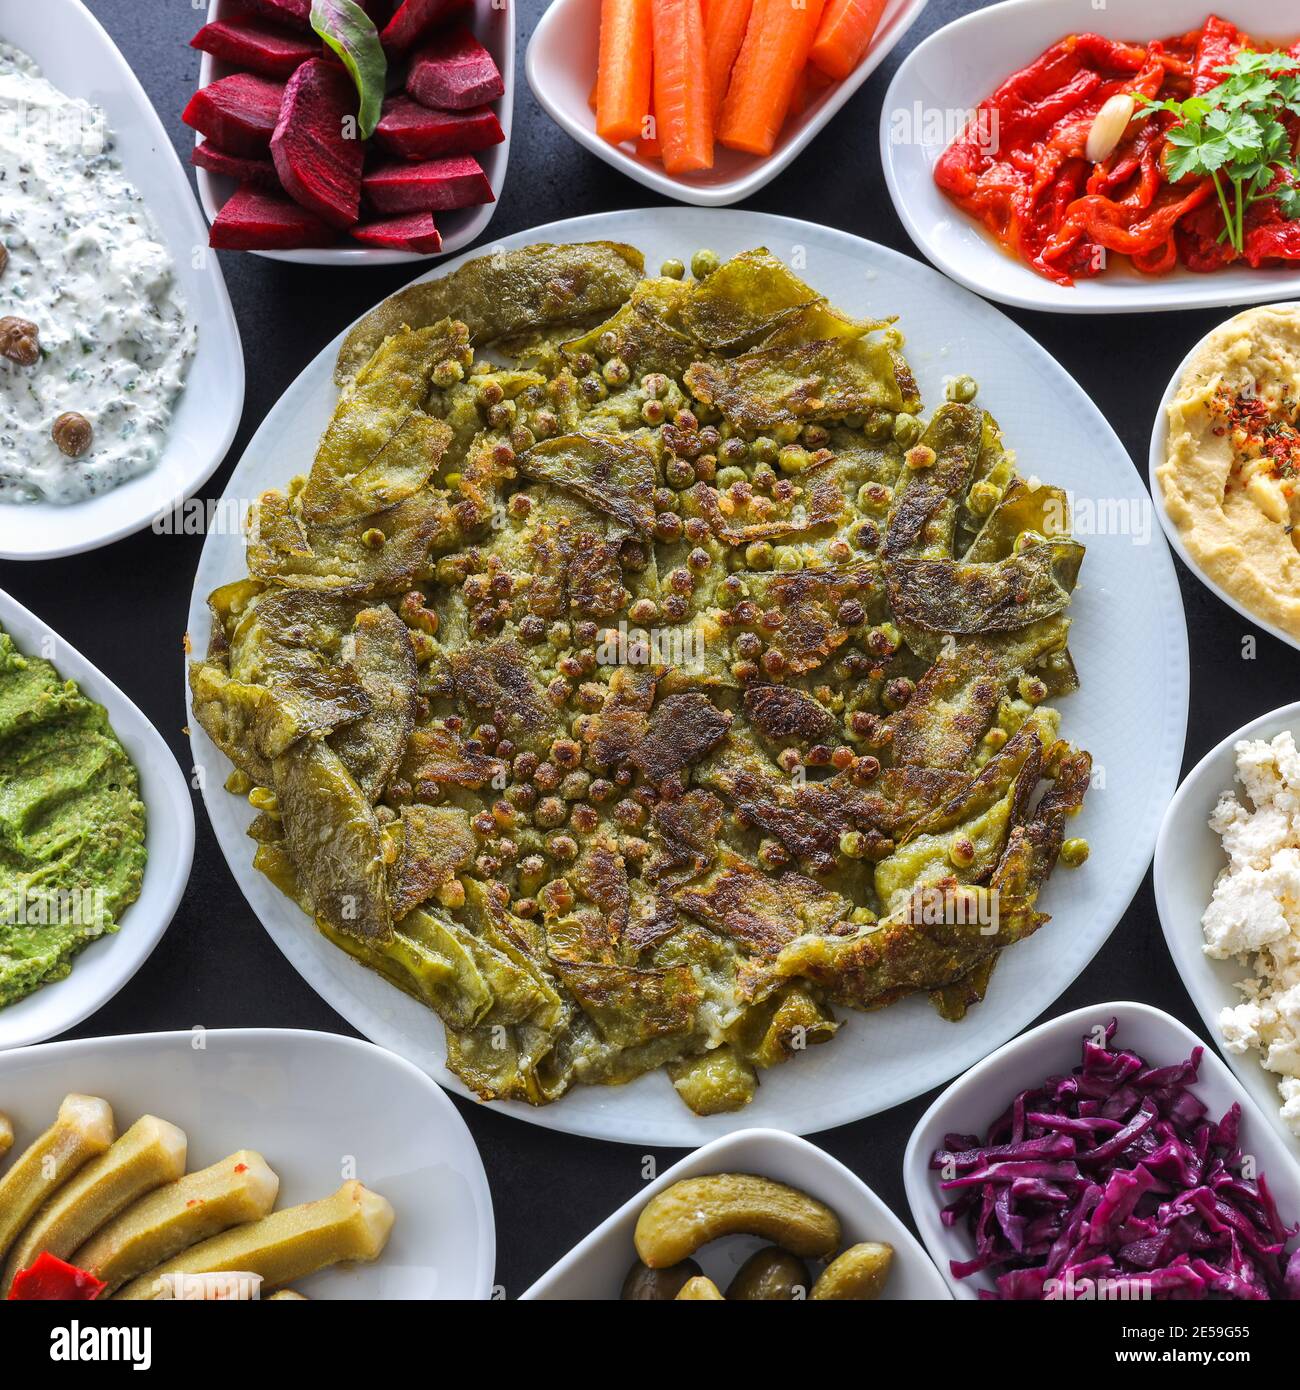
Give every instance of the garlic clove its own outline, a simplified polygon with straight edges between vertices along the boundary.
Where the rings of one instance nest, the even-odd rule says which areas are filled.
[[[1098,111],[1090,130],[1086,146],[1086,158],[1093,163],[1104,161],[1115,149],[1132,119],[1136,106],[1136,100],[1132,94],[1118,93],[1107,100]]]

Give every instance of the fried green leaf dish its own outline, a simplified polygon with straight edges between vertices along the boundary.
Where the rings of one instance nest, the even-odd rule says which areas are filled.
[[[71,680],[64,680],[50,662],[18,651],[9,635],[0,629],[0,1008],[16,1002],[41,986],[68,976],[77,953],[93,940],[118,930],[120,914],[140,895],[145,862],[145,809],[139,797],[138,776],[101,706],[87,698]]]
[[[248,576],[213,592],[210,652],[190,668],[194,715],[237,769],[228,785],[257,806],[254,861],[336,945],[436,1011],[446,1028],[448,1067],[479,1096],[549,1103],[577,1083],[619,1084],[662,1066],[684,1102],[701,1115],[740,1108],[754,1096],[759,1072],[835,1035],[837,1006],[874,1010],[921,991],[952,1021],[983,997],[999,953],[1047,920],[1035,904],[1090,780],[1090,757],[1061,740],[1050,700],[1076,688],[1066,612],[1082,559],[1061,490],[1022,477],[969,379],[923,423],[918,389],[890,324],[851,320],[762,248],[733,258],[699,281],[647,276],[633,247],[590,244],[498,253],[390,299],[350,334],[339,357],[340,399],[309,474],[259,498],[249,522]]]

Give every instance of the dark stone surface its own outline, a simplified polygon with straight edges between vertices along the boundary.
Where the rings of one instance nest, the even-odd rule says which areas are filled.
[[[73,1033],[74,1037],[191,1027],[273,1026],[351,1031],[294,972],[256,921],[223,861],[196,795],[197,845],[192,878],[175,922],[148,963],[120,995]],[[190,764],[179,670],[181,638],[201,540],[145,533],[87,555],[32,565],[3,564],[3,586],[65,636],[125,690],[161,730],[184,768]],[[497,1212],[499,1284],[515,1296],[641,1185],[641,1148],[583,1140],[526,1125],[456,1099],[482,1152]],[[243,337],[248,383],[243,422],[231,453],[204,493],[216,497],[254,430],[296,375],[342,327],[411,277],[410,270],[326,272],[230,254],[222,262]],[[950,19],[978,6],[959,0],[933,0],[906,40],[803,155],[745,206],[835,226],[915,255],[889,203],[880,170],[877,142],[882,97],[903,53]],[[1189,345],[1225,314],[1203,313],[1078,318],[1012,313],[1095,398],[1144,474],[1152,419],[1162,390]],[[543,4],[518,2],[520,37],[514,138],[505,193],[486,235],[490,239],[562,217],[652,204],[656,198],[571,142],[537,106],[523,76],[523,47]],[[1186,766],[1245,721],[1295,698],[1298,654],[1260,632],[1256,658],[1243,661],[1243,637],[1254,631],[1180,569],[1191,646],[1193,677]],[[183,0],[88,0],[141,79],[184,160],[193,142],[178,116],[196,81],[200,56],[186,46],[202,15]],[[1108,943],[1048,1015],[1108,999],[1137,998],[1165,1009],[1202,1031],[1161,938],[1149,877]],[[900,1163],[906,1140],[933,1093],[870,1119],[819,1135],[816,1142],[854,1169],[906,1218]],[[1120,690],[1114,717],[1125,718]]]

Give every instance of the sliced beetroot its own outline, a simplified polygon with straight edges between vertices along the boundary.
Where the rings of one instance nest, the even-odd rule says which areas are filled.
[[[359,242],[379,247],[423,253],[437,253],[441,248],[442,240],[430,212],[421,212],[359,225],[351,229],[351,236]]]
[[[465,111],[434,111],[401,94],[386,99],[373,139],[378,148],[408,160],[423,160],[445,155],[469,153],[487,148],[504,140],[504,134],[495,112],[487,106]]]
[[[425,211],[447,211],[495,201],[488,179],[474,156],[464,155],[409,164],[388,164],[376,168],[364,177],[362,187],[368,203],[378,212],[391,214]]]
[[[394,52],[404,52],[420,41],[434,27],[470,5],[473,0],[404,0],[380,34],[380,40],[385,49]]]
[[[220,150],[210,140],[196,146],[191,154],[191,163],[216,174],[223,175],[268,191],[280,191],[281,187],[273,162],[269,159],[257,159],[230,155]]]
[[[454,110],[465,110],[493,101],[504,93],[504,81],[490,53],[464,25],[457,25],[437,35],[413,54],[405,83],[406,91],[418,101],[429,107]]]
[[[310,18],[311,0],[239,0],[242,6],[252,9],[265,17],[298,29],[311,30]]]
[[[357,91],[345,68],[320,59],[312,59],[297,70],[285,88],[280,114],[270,144],[275,167],[285,191],[304,207],[337,227],[345,228],[358,222],[364,149],[356,127]]]
[[[217,144],[220,149],[232,155],[258,156],[267,153],[279,116],[286,86],[249,73],[238,73],[218,80],[196,92],[182,114],[183,121]]]
[[[303,62],[321,54],[320,44],[311,37],[289,32],[256,18],[243,17],[205,24],[191,42],[191,47],[207,53],[242,70],[285,81]]]
[[[244,183],[221,209],[210,230],[210,245],[215,248],[233,250],[286,250],[332,245],[336,240],[336,232],[322,220],[295,202],[281,195],[271,194]]]

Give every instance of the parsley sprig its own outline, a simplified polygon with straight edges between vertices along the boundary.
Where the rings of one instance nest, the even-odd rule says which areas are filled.
[[[1168,130],[1167,177],[1174,183],[1189,175],[1212,178],[1226,225],[1218,240],[1228,241],[1239,255],[1244,251],[1245,213],[1257,202],[1273,199],[1288,220],[1300,217],[1300,170],[1292,140],[1280,117],[1288,113],[1300,117],[1300,60],[1285,53],[1243,50],[1228,64],[1217,69],[1225,79],[1210,91],[1185,101],[1142,99],[1148,116],[1162,110],[1174,114],[1179,121]]]

